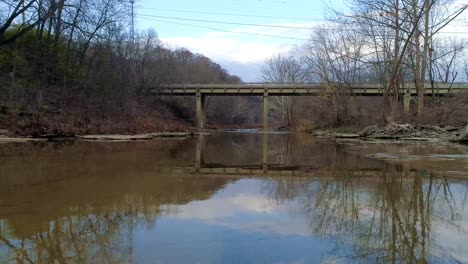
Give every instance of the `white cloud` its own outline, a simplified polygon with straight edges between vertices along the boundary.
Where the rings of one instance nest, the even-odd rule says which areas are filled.
[[[216,197],[209,200],[192,202],[188,204],[179,207],[179,211],[176,217],[181,218],[199,219],[208,220],[213,220],[231,216],[236,213],[242,212],[265,213],[271,213],[281,208],[274,204],[263,196],[245,193],[241,193],[228,198]]]
[[[275,54],[287,52],[303,41],[292,39],[285,39],[262,36],[228,33],[230,32],[211,31],[199,36],[193,37],[178,37],[162,38],[162,41],[173,47],[184,47],[194,52],[202,54],[210,58],[224,67],[232,74],[239,75],[244,81],[251,82],[260,80],[260,65],[268,58]],[[268,35],[303,39],[307,39],[310,34],[310,30],[279,28],[266,28],[250,26],[244,26],[229,31],[242,32],[253,34]],[[277,26],[311,28],[315,23],[284,23]]]
[[[260,82],[261,80],[261,68],[263,64],[263,60],[262,62],[252,63],[254,62],[246,63],[238,62],[230,60],[220,60],[216,62],[220,64],[224,67],[224,68],[228,70],[230,74],[234,74],[241,77],[244,82]]]
[[[256,82],[260,81],[260,65],[268,58],[275,54],[279,53],[288,52],[292,46],[287,44],[262,40],[255,37],[251,40],[219,35],[208,34],[212,36],[198,37],[186,37],[166,38],[162,40],[172,46],[187,48],[193,52],[202,54],[210,58],[215,62],[220,64],[223,68],[227,69],[229,73],[241,77],[244,82]]]
[[[287,51],[291,48],[285,44],[271,43],[256,40],[252,41],[244,41],[240,39],[218,36],[208,36],[199,38],[189,37],[180,37],[163,39],[163,41],[172,45],[179,47],[183,47],[197,53],[200,53],[216,61],[226,60],[231,61],[235,61],[245,63],[253,63],[262,61],[274,54]]]
[[[179,219],[196,219],[201,220],[207,223],[226,227],[232,229],[247,231],[269,233],[273,232],[278,234],[289,235],[298,235],[303,236],[309,234],[309,228],[304,219],[299,219],[289,218],[286,213],[287,210],[292,209],[284,205],[277,205],[262,195],[247,193],[242,193],[229,197],[214,197],[209,200],[193,202],[179,207],[177,213],[171,216]],[[251,214],[258,218],[261,214],[272,216],[254,221],[247,221],[247,222],[230,219],[230,217],[244,213]],[[284,217],[277,218],[272,215],[282,214]]]
[[[267,199],[263,196],[245,195],[239,195],[234,197],[233,196],[232,203],[235,205],[248,211],[260,213],[269,213],[273,212],[277,210],[279,206],[276,205],[271,201]]]
[[[182,37],[162,38],[164,42],[171,44],[175,46],[184,47],[203,54],[217,60],[230,60],[244,63],[249,62],[262,62],[267,58],[275,54],[288,51],[301,41],[287,38],[292,38],[307,39],[311,30],[290,29],[280,28],[263,28],[250,26],[246,26],[231,30],[235,32],[242,32],[252,34],[267,35],[284,37],[287,39],[281,39],[263,36],[235,34],[227,32],[212,31],[197,37]],[[286,26],[310,28],[314,25],[310,23],[297,24],[287,23],[278,26]]]

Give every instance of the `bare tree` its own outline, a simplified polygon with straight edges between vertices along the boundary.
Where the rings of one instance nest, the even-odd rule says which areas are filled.
[[[278,54],[266,60],[262,70],[262,79],[267,82],[278,83],[297,83],[306,81],[306,75],[302,66],[298,60],[291,55]],[[297,110],[297,97],[283,96],[275,96],[273,103],[275,107],[281,115],[285,125],[289,128],[295,123],[295,113]]]
[[[430,52],[429,71],[429,79],[431,83],[431,87],[430,87],[433,91],[439,88],[436,83],[442,83],[452,85],[457,79],[459,74],[459,70],[462,70],[457,68],[460,64],[459,61],[462,61],[462,55],[465,48],[464,42],[453,39],[448,39],[437,42],[434,41]]]
[[[467,81],[468,81],[468,52],[464,52],[463,61],[463,62],[462,66],[461,66],[464,73],[464,80]]]
[[[421,118],[424,108],[425,84],[429,74],[433,41],[436,35],[451,22],[467,9],[468,4],[455,0],[373,0],[369,1],[359,0],[350,0],[351,14],[339,14],[340,18],[336,22],[343,25],[355,25],[352,29],[367,37],[366,50],[372,51],[368,63],[373,66],[379,81],[384,85],[384,118],[387,124],[393,122],[400,95],[403,89],[404,81],[411,80],[415,84],[418,95],[418,117]]]
[[[335,121],[335,125],[341,125],[348,112],[349,100],[353,97],[351,86],[355,83],[362,82],[367,75],[368,67],[364,62],[366,42],[365,37],[349,26],[348,27],[332,23],[326,25],[319,26],[312,32],[311,39],[300,51],[302,58],[307,66],[307,72],[309,80],[318,81],[324,83],[324,91],[320,99],[327,101],[328,105],[333,107]]]

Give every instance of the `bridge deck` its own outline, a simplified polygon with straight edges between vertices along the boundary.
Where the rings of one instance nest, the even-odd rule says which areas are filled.
[[[268,83],[251,83],[247,84],[178,84],[162,85],[152,86],[153,94],[181,96],[193,96],[197,94],[224,96],[240,96],[238,95],[246,96],[250,95],[257,96],[266,94],[274,96],[276,95],[293,96],[307,95],[314,96],[322,94],[327,88],[327,84],[317,83],[278,84]],[[426,84],[426,89],[425,94],[429,96],[436,95],[445,95],[455,93],[462,91],[468,91],[468,83],[456,83],[452,85],[448,84],[435,84],[433,90],[430,84]],[[352,94],[366,96],[381,96],[383,93],[383,86],[378,83],[368,83],[364,84],[355,84],[351,85]],[[402,93],[408,88],[413,96],[417,94],[414,84],[407,84],[405,89],[402,89]]]

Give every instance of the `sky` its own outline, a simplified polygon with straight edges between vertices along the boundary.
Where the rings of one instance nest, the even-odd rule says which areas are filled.
[[[139,31],[151,28],[156,30],[161,41],[171,48],[184,47],[196,53],[200,53],[208,57],[228,70],[230,74],[238,75],[246,82],[261,81],[261,66],[267,58],[279,53],[287,52],[304,43],[309,37],[312,27],[331,15],[331,9],[345,10],[345,0],[197,0],[163,0],[137,0],[135,5],[136,13],[136,27]],[[458,24],[446,29],[450,31],[468,31],[468,14],[464,14],[465,20],[460,20]],[[244,24],[255,24],[270,25],[273,27],[260,27]],[[205,21],[218,21],[227,22],[232,24],[210,23]],[[250,33],[246,34],[231,33],[233,32]]]
[[[329,12],[329,7],[339,7],[340,0],[203,0],[179,0],[169,1],[139,0],[136,4],[137,19],[136,26],[138,30],[152,28],[156,30],[160,39],[171,48],[184,47],[196,53],[200,53],[208,57],[225,68],[232,74],[238,75],[246,82],[260,81],[260,69],[265,59],[279,53],[286,52],[303,43],[309,36],[311,27],[325,18]],[[201,22],[182,20],[183,19],[206,20],[245,24],[266,24],[270,25],[292,27],[288,28],[262,27]],[[253,35],[229,33],[225,31],[252,33]],[[282,36],[280,38],[259,35]],[[305,28],[307,29],[298,29],[294,27]],[[170,19],[169,17],[176,18],[182,19]]]

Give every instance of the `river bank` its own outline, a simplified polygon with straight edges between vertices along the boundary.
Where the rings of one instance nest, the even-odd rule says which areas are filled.
[[[157,133],[140,134],[132,135],[77,135],[65,137],[61,136],[53,135],[46,136],[38,138],[28,137],[9,137],[4,135],[0,135],[0,143],[19,143],[34,142],[57,141],[98,141],[102,142],[123,141],[146,141],[155,139],[170,138],[174,139],[179,138],[186,138],[194,136],[194,133],[190,132],[159,132]]]
[[[370,126],[360,130],[347,128],[342,128],[323,130],[310,131],[309,133],[319,138],[336,139],[380,140],[420,141],[433,142],[453,142],[468,143],[468,125],[464,128],[431,126],[423,126],[407,124],[394,124],[384,127]],[[0,143],[23,142],[52,141],[103,141],[107,142],[116,141],[143,141],[161,138],[184,138],[191,137],[198,133],[191,131],[182,131],[158,132],[152,133],[118,134],[75,135],[57,132],[58,133],[46,134],[35,137],[33,136],[20,137],[22,136],[9,136],[7,130],[0,130]],[[229,130],[221,129],[214,129],[206,132],[229,132]]]
[[[397,124],[395,123],[385,127],[371,126],[365,128],[361,130],[350,132],[348,131],[344,132],[340,129],[321,130],[310,132],[315,136],[323,138],[349,139],[378,140],[391,140],[414,141],[429,141],[434,142],[441,141],[468,143],[468,124],[465,128],[455,127],[449,127],[429,126],[406,124]]]

